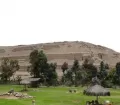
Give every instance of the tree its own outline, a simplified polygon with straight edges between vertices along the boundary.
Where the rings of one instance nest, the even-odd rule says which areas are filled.
[[[19,70],[19,65],[17,60],[11,60],[7,58],[3,58],[1,64],[1,79],[6,82],[7,82],[9,78],[10,81],[10,77],[12,77],[13,76],[15,72]]]
[[[89,80],[87,72],[83,69],[81,75],[82,73],[81,85],[84,86],[87,84],[89,84],[90,78]]]
[[[38,50],[35,50],[31,52],[29,56],[29,63],[32,65],[28,66],[28,70],[27,68],[28,72],[30,72],[30,74],[34,77],[39,77],[40,75],[38,68],[38,64],[39,58],[38,60],[39,56],[38,58],[38,52],[39,54]]]
[[[81,84],[82,79],[84,75],[83,76],[83,72],[80,67],[79,61],[75,59],[72,66],[70,70],[66,70],[68,71],[65,73],[64,72],[64,76],[63,80],[64,78],[64,83],[70,86],[70,85],[74,85],[77,86]]]
[[[101,61],[100,64],[100,71],[105,71],[105,65],[103,61]]]
[[[57,75],[56,70],[57,64],[55,63],[48,63],[47,61],[47,57],[43,51],[42,51],[35,50],[31,52],[29,57],[30,61],[30,65],[31,64],[28,68],[28,70],[34,78],[40,78],[42,83],[44,83],[48,85],[53,85],[57,79]]]
[[[65,61],[61,67],[63,74],[62,79],[63,85],[65,82],[65,74],[68,68],[68,63],[66,62]]]
[[[105,69],[109,69],[109,66],[106,62],[105,67]]]
[[[68,63],[66,62],[65,61],[61,67],[63,74],[64,76],[64,72],[68,69]]]
[[[76,76],[77,71],[81,70],[80,69],[79,61],[78,60],[74,60],[73,64],[71,69],[72,71],[75,75]]]
[[[82,69],[86,71],[90,80],[93,79],[91,78],[97,76],[97,69],[95,65],[94,67],[93,63],[90,63],[88,59],[85,59],[84,63],[83,61]]]
[[[50,62],[49,67],[45,73],[44,74],[45,78],[46,76],[46,81],[48,85],[56,85],[57,83],[57,78],[58,78],[56,70],[57,66],[57,63],[51,63]]]
[[[43,73],[45,70],[45,68],[46,70],[48,66],[47,62],[47,58],[43,51],[38,52],[40,51],[37,50],[35,50],[31,52],[29,57],[30,63],[31,64],[28,68],[28,70],[33,77],[37,78],[42,77]]]
[[[75,78],[75,86],[77,86],[81,84],[84,77],[83,76],[83,71],[79,70],[80,71],[77,71]]]
[[[98,76],[101,81],[101,83],[103,86],[107,86],[106,81],[108,73],[107,72],[108,67],[106,65],[102,60],[100,63],[100,67],[99,68],[100,70]]]
[[[86,84],[90,84],[91,81],[93,77],[97,76],[97,68],[93,65],[94,64],[88,61],[90,60],[86,59],[85,60],[82,65],[82,70],[83,68],[84,72],[87,72],[83,74],[86,74],[83,81],[85,81]]]
[[[115,76],[116,72],[115,68],[112,68],[109,72],[105,80],[108,81],[106,83],[107,87],[111,88],[112,87],[117,84],[116,79],[116,74]]]
[[[72,66],[71,70],[72,72],[73,84],[75,84],[76,87],[77,85],[77,81],[80,75],[76,74],[79,73],[80,74],[79,70],[80,72],[80,68],[79,61],[75,59]]]
[[[107,68],[103,61],[101,61],[100,65],[99,69],[100,67],[100,73],[99,71],[100,76],[100,80],[101,78],[102,80],[106,78],[107,74],[106,68],[107,70]]]
[[[120,85],[120,62],[119,62],[117,63],[116,64],[116,80],[118,83],[116,84]]]
[[[120,78],[120,63],[119,61],[116,65],[116,73]]]
[[[65,79],[64,80],[65,83],[70,86],[71,85],[73,84],[73,74],[71,69],[69,70],[67,70],[66,74],[64,74]]]
[[[21,80],[22,82],[22,78],[19,74],[16,78],[17,81],[20,86],[20,84]]]

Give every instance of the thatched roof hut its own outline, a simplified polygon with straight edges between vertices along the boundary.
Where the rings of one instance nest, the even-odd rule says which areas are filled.
[[[41,79],[39,78],[27,78],[25,79],[24,79],[19,83],[24,84],[30,84],[31,82],[38,81]]]
[[[86,95],[99,96],[108,96],[109,95],[109,91],[110,90],[106,89],[100,85],[96,85],[92,86],[86,89],[85,92]]]
[[[98,96],[110,96],[110,94],[109,90],[105,88],[100,85],[96,84],[96,85],[91,86],[85,90],[84,89],[84,94],[87,95],[93,96],[97,96],[97,100],[98,100]]]
[[[27,90],[27,85],[31,85],[31,87],[38,87],[38,82],[39,84],[38,80],[39,82],[40,78],[28,78],[24,79],[19,83],[22,84],[26,87],[25,88],[24,90]]]

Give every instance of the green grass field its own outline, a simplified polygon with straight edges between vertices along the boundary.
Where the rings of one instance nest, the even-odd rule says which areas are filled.
[[[30,96],[31,95],[36,97],[34,98],[36,101],[36,105],[85,105],[86,101],[96,100],[95,99],[97,98],[94,96],[86,96],[82,94],[82,93],[84,89],[85,88],[77,87],[78,88],[70,87],[48,87],[50,88],[45,87],[43,88],[38,88],[39,91],[33,91],[33,89],[29,88],[29,91],[27,92]],[[32,99],[0,99],[0,105],[32,105]],[[109,100],[115,104],[113,105],[120,105],[120,88],[119,90],[115,89],[110,89],[111,95],[112,96],[106,96],[102,97],[104,96],[99,97],[99,100],[102,102],[106,101],[104,100]],[[23,86],[9,85],[0,85],[0,93],[6,92],[10,90],[12,87],[15,91],[19,91],[22,90]],[[69,93],[68,90],[72,88],[77,89],[77,93]]]

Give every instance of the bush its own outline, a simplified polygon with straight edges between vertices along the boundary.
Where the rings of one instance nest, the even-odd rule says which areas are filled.
[[[74,84],[70,81],[68,81],[64,83],[66,84],[64,85],[68,86],[72,86]]]
[[[107,88],[112,88],[113,85],[114,84],[109,81],[104,81],[103,86]]]
[[[40,85],[38,81],[32,81],[30,85],[30,87],[35,88],[39,87],[39,85]]]

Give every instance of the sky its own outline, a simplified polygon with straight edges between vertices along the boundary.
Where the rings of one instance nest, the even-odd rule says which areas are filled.
[[[108,47],[120,52],[120,0],[0,0],[0,46],[11,46],[15,45],[43,43],[49,42],[66,41],[82,41],[89,42],[94,44],[101,45]]]

